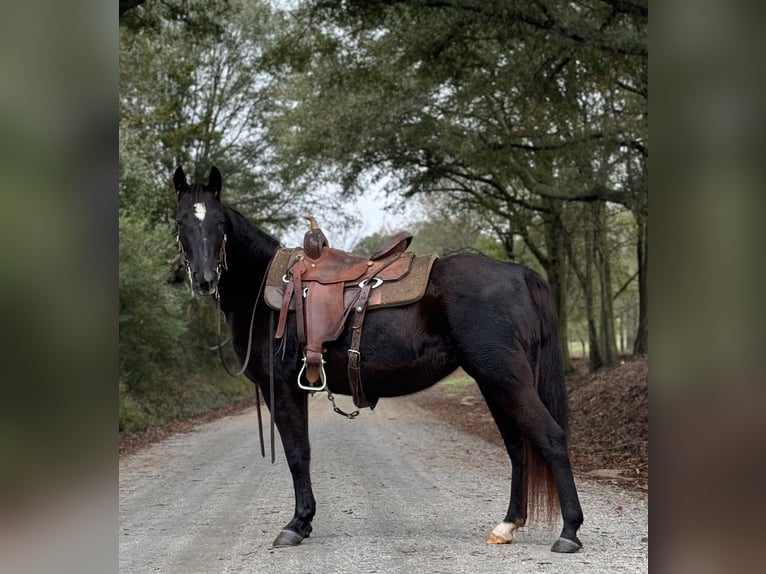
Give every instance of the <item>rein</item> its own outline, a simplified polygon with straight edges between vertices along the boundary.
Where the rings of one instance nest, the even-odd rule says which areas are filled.
[[[223,313],[220,306],[220,298],[217,292],[215,293],[216,305],[216,325],[217,345],[220,359],[225,371],[231,376],[235,378],[243,374],[246,370],[249,363],[252,347],[252,329],[254,325],[254,320],[258,302],[263,288],[262,284],[255,301],[251,315],[248,341],[245,358],[241,369],[235,373],[231,371],[224,358],[222,349],[224,343],[221,342],[221,317]]]
[[[223,353],[223,345],[221,341],[221,317],[223,313],[220,304],[220,296],[217,289],[214,295],[216,302],[216,327],[219,356],[225,371],[234,378],[241,376],[246,370],[251,356],[254,320],[258,304],[264,289],[268,273],[265,273],[254,302],[248,332],[248,342],[245,357],[241,368],[237,373],[233,373],[226,363]],[[269,347],[269,359],[270,387],[269,391],[270,401],[270,448],[271,462],[275,463],[274,414],[273,346],[273,312],[270,312]],[[260,394],[259,387],[256,383],[256,406],[261,456],[265,458],[265,451],[262,420]]]

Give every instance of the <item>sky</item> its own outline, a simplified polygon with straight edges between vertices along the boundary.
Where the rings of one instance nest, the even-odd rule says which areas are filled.
[[[415,201],[409,201],[405,205],[399,197],[387,197],[380,187],[374,187],[366,191],[347,205],[348,211],[356,215],[362,222],[344,228],[331,224],[323,224],[321,219],[317,217],[320,226],[327,237],[332,247],[347,250],[351,250],[362,238],[382,230],[392,234],[414,222],[425,218]],[[293,246],[302,244],[304,234],[308,227],[304,221],[298,226],[281,235],[281,241],[284,246]]]

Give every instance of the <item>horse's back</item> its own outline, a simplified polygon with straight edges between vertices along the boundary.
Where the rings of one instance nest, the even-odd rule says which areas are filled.
[[[544,280],[534,271],[517,263],[499,261],[483,255],[461,254],[437,260],[434,266],[431,279],[433,289],[443,302],[444,310],[454,329],[461,330],[467,328],[471,331],[480,330],[491,331],[499,329],[537,328],[539,318],[537,312],[534,295],[530,289],[530,285],[539,285],[548,290]]]

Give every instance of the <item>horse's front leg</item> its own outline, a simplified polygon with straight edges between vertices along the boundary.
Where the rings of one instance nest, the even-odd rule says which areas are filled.
[[[312,532],[311,523],[316,511],[316,505],[311,484],[310,471],[310,449],[308,429],[308,407],[307,394],[295,386],[279,384],[275,390],[275,407],[273,415],[281,438],[288,465],[292,475],[295,497],[295,509],[294,516],[278,535],[273,544],[274,547],[296,546]],[[270,404],[267,387],[264,392],[267,404]]]

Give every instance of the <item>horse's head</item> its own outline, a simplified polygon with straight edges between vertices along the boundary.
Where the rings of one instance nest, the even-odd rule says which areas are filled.
[[[177,207],[176,216],[178,245],[188,273],[192,288],[198,294],[212,294],[216,292],[221,273],[226,267],[226,215],[220,199],[222,181],[220,172],[216,167],[212,167],[207,184],[188,184],[182,168],[178,167],[174,175],[174,185],[177,195]]]

